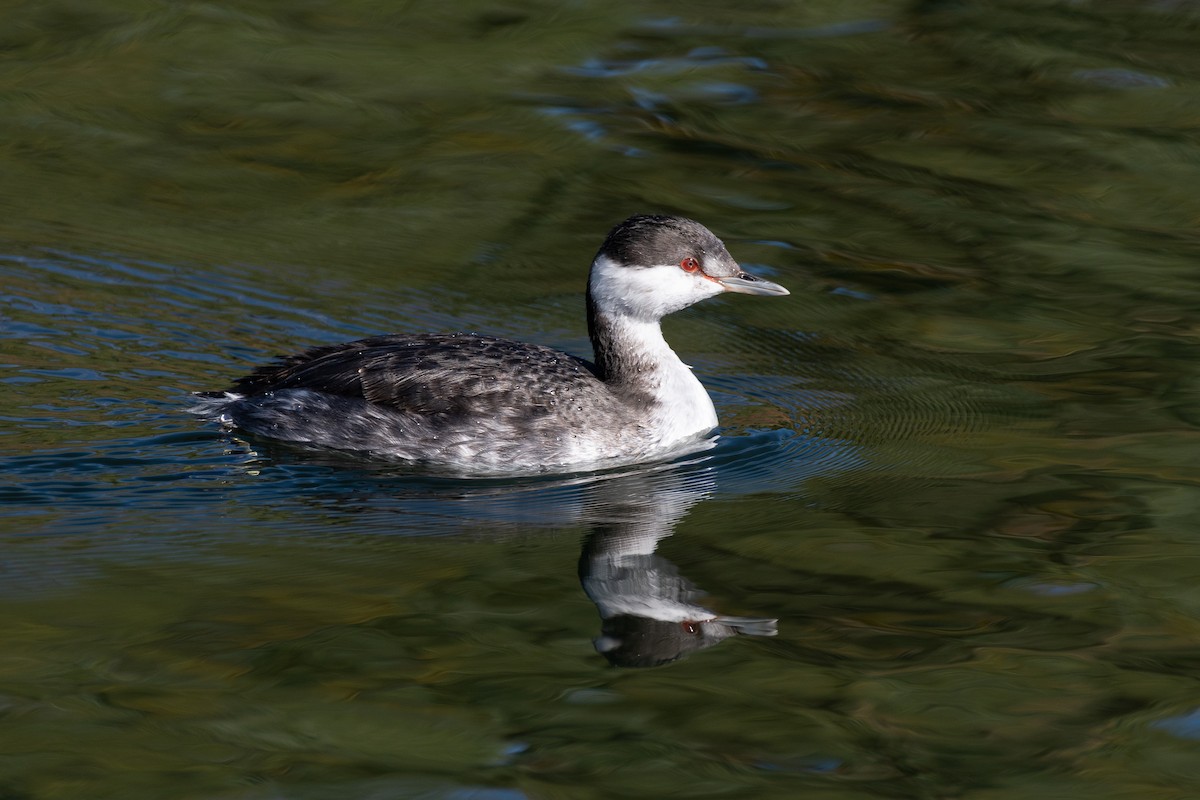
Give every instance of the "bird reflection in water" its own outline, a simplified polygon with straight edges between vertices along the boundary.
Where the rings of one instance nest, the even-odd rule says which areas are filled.
[[[672,471],[629,475],[592,485],[594,492],[590,508],[593,525],[585,539],[579,563],[579,575],[585,593],[597,607],[602,619],[601,635],[593,641],[597,651],[616,667],[650,667],[664,665],[736,635],[773,636],[778,632],[776,618],[724,616],[700,604],[704,593],[682,575],[674,564],[655,552],[659,542],[670,534],[692,506],[707,496],[713,478],[705,471],[689,474]]]

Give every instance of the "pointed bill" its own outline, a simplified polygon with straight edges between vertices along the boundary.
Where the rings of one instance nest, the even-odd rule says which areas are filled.
[[[782,296],[790,294],[789,290],[778,284],[745,272],[738,272],[735,276],[721,277],[714,279],[724,287],[726,291],[765,296]]]

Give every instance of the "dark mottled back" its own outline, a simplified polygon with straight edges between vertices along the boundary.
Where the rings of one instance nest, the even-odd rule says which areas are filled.
[[[725,245],[704,226],[687,218],[658,215],[638,215],[629,218],[612,229],[598,252],[623,265],[642,266],[673,264],[688,256],[711,255],[725,251]]]
[[[492,415],[536,417],[563,401],[590,399],[599,384],[588,362],[547,347],[474,334],[445,334],[441,335],[385,335],[330,346],[314,348],[260,368],[235,382],[229,391],[248,396],[289,389],[306,389],[338,396],[358,398],[403,412],[431,415],[433,421],[449,421],[470,415]]]

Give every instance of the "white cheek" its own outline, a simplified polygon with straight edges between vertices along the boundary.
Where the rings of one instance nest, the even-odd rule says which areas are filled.
[[[668,307],[664,313],[675,311],[723,292],[723,286],[699,273],[689,273],[676,266],[661,266],[646,271],[652,276],[656,286],[654,291],[662,303]]]
[[[621,267],[602,257],[594,264],[592,274],[592,289],[596,300],[605,307],[635,318],[650,318],[655,319],[721,293],[724,289],[718,283],[699,274],[686,272],[677,265],[663,265],[641,268]]]

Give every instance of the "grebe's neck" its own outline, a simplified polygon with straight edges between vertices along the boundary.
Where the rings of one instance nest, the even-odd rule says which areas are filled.
[[[643,389],[648,378],[664,366],[682,365],[663,337],[660,322],[662,314],[652,308],[644,308],[639,295],[649,294],[638,290],[634,276],[635,267],[622,267],[603,255],[599,255],[593,263],[586,294],[588,330],[594,353],[594,361],[599,377],[614,388]]]
[[[587,297],[587,317],[597,374],[614,392],[654,414],[666,437],[683,437],[707,432],[716,427],[717,420],[714,407],[704,387],[667,343],[661,329],[659,314],[641,312],[625,298],[615,298],[606,292],[606,285],[590,280]]]
[[[637,320],[623,315],[596,310],[589,297],[588,316],[589,335],[594,350],[594,361],[600,378],[613,387],[639,388],[656,372],[665,367],[683,366],[678,357],[666,342],[658,320]]]

